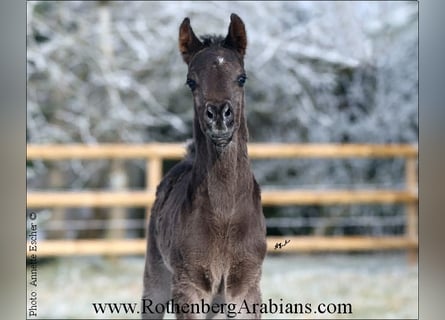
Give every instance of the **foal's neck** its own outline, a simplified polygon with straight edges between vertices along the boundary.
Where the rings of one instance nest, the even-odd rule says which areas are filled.
[[[253,186],[253,179],[250,167],[247,150],[247,145],[248,135],[246,122],[242,114],[239,128],[234,134],[231,142],[220,153],[208,138],[207,139],[201,131],[195,131],[196,153],[194,168],[195,173],[199,180],[205,184],[212,207],[218,213],[226,215],[228,212],[232,212],[236,204],[236,198],[242,194],[251,191]]]

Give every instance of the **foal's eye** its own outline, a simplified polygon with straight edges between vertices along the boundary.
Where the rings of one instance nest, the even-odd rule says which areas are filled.
[[[239,76],[237,80],[238,83],[240,87],[243,87],[245,83],[247,78],[246,74],[243,74]]]
[[[196,83],[197,82],[191,79],[189,77],[186,81],[186,83],[193,92],[195,90],[197,85]]]

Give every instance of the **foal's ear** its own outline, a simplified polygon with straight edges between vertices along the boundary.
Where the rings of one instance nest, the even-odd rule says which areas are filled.
[[[236,14],[232,13],[230,18],[231,20],[228,31],[228,33],[223,43],[228,47],[234,48],[243,58],[246,52],[247,42],[247,38],[244,24],[240,17]]]
[[[185,63],[189,63],[193,54],[200,50],[203,46],[202,42],[198,39],[194,33],[192,28],[190,25],[190,20],[187,16],[183,21],[180,26],[179,31],[179,49],[183,59]]]

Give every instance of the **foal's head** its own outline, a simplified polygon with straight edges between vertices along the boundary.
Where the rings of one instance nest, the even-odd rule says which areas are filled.
[[[244,98],[244,92],[243,88],[246,78],[243,59],[245,54],[247,41],[244,23],[236,14],[232,14],[227,37],[205,37],[199,40],[194,33],[191,27],[189,18],[185,18],[180,27],[179,34],[179,49],[185,62],[188,66],[187,83],[191,90],[194,98],[195,114],[199,123],[199,129],[216,147],[221,152],[232,140],[242,121]]]

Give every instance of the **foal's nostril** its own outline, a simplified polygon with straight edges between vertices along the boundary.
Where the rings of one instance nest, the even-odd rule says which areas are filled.
[[[213,111],[212,110],[210,106],[209,105],[206,109],[206,116],[209,117],[207,118],[212,120],[214,117]]]
[[[231,113],[230,107],[229,109],[228,107],[224,113],[224,117],[230,117]]]
[[[224,118],[227,118],[231,116],[232,114],[232,110],[230,104],[226,103],[223,108],[222,110],[222,114]]]

